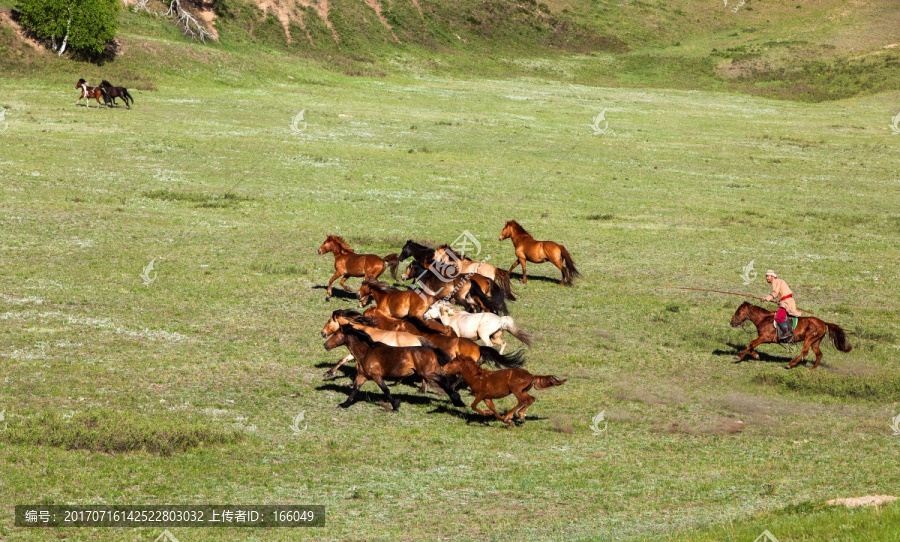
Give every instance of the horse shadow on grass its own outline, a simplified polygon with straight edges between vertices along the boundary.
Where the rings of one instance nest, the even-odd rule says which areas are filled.
[[[434,413],[451,415],[466,422],[467,426],[473,424],[485,427],[491,426],[493,422],[505,427],[504,423],[496,419],[493,415],[485,416],[473,411],[468,406],[464,409],[455,407],[449,404],[438,404],[434,409],[428,412],[430,414]],[[535,421],[546,420],[547,418],[538,416],[534,416],[526,413],[526,421]],[[517,427],[525,422],[520,421],[517,416],[512,420]],[[508,410],[500,412],[501,416],[505,415]],[[471,401],[471,397],[469,401],[463,400],[468,405]]]
[[[343,300],[349,300],[358,301],[358,297],[356,293],[352,292],[348,292],[339,286],[332,289],[332,298],[337,298]],[[314,290],[318,289],[327,291],[327,286],[321,285],[316,285],[311,288]]]
[[[536,275],[533,274],[528,276],[528,280],[531,281],[533,280],[551,283],[557,286],[561,278],[553,278],[548,276]],[[522,277],[522,273],[514,273],[516,272],[510,274],[510,281],[520,281]],[[522,284],[517,282],[520,286]]]
[[[772,355],[755,348],[754,350],[759,356],[759,360],[754,359],[749,354],[739,361],[733,363],[753,362],[755,361],[769,363],[787,363],[793,360],[796,354],[785,357]],[[745,349],[747,345],[742,345],[730,342],[725,344],[735,350],[731,351],[723,349],[712,350],[712,354],[718,356],[728,356],[733,357],[737,355]]]

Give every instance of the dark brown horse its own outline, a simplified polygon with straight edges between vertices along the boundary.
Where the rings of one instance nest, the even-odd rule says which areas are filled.
[[[360,277],[376,280],[386,269],[390,268],[391,273],[396,280],[396,272],[400,261],[395,253],[382,258],[373,254],[356,254],[340,236],[328,235],[324,243],[318,248],[317,253],[321,255],[332,252],[334,256],[334,266],[335,272],[327,284],[326,300],[330,298],[332,293],[332,284],[338,277],[342,277],[340,284],[346,291],[351,292],[350,288],[346,286],[345,281],[351,277]]]
[[[79,79],[74,88],[82,90],[79,98],[76,102],[76,106],[82,99],[86,99],[86,107],[89,107],[90,99],[95,99],[98,104],[98,109],[100,106],[100,99],[103,98],[105,106],[109,104],[110,100],[108,95],[104,89],[99,87],[89,87],[84,79]]]
[[[561,285],[572,285],[573,278],[579,278],[580,274],[576,268],[569,252],[563,245],[552,241],[537,241],[521,226],[515,221],[507,221],[499,237],[500,242],[511,237],[517,259],[509,270],[510,274],[517,265],[522,265],[522,283],[527,283],[526,262],[541,263],[549,261],[561,271],[562,275]]]
[[[113,106],[116,106],[115,98],[120,98],[124,101],[127,108],[130,110],[129,99],[132,105],[134,102],[133,98],[126,88],[113,86],[112,84],[105,80],[103,80],[100,85],[106,92],[111,100]]]
[[[822,353],[819,346],[827,333],[835,347],[842,352],[850,352],[853,348],[847,341],[844,329],[834,324],[825,322],[815,317],[799,317],[797,326],[794,330],[793,343],[803,342],[802,352],[785,367],[789,369],[795,367],[808,353],[811,347],[816,356],[815,363],[811,369],[816,369],[822,357]],[[751,342],[747,348],[735,356],[735,363],[739,362],[748,354],[755,359],[759,360],[759,354],[753,350],[762,343],[777,343],[777,335],[774,323],[775,311],[770,311],[749,302],[744,302],[739,306],[731,320],[731,327],[738,327],[745,321],[749,320],[757,327],[758,337]]]
[[[395,318],[402,318],[406,316],[414,316],[421,319],[435,299],[426,293],[409,290],[405,291],[390,287],[386,284],[370,278],[366,278],[358,292],[360,301],[359,306],[364,307],[374,298],[376,305],[376,312],[384,316]]]
[[[399,255],[399,260],[403,261],[410,257],[419,262],[425,264],[433,259],[435,251],[433,248],[417,243],[412,240],[407,240],[402,249]]]
[[[446,268],[432,267],[427,268],[414,259],[408,266],[402,275],[403,280],[417,279],[417,283],[424,287],[424,291],[438,299],[453,299],[468,310],[490,312],[497,314],[509,314],[505,301],[505,293],[501,287],[491,279],[478,274],[459,274],[457,269],[450,274],[445,275]]]
[[[349,325],[368,334],[372,340],[389,346],[400,347],[406,347],[421,346],[420,334],[413,334],[402,331],[383,330],[376,327],[377,322],[372,318],[366,317],[357,312],[349,310],[335,310],[321,331],[321,337],[326,338],[338,331],[341,325]],[[324,374],[325,377],[332,377],[343,364],[353,359],[352,353],[343,358],[333,367]]]
[[[471,408],[480,414],[486,416],[491,414],[508,425],[512,425],[512,417],[517,413],[520,420],[525,421],[525,411],[536,399],[527,393],[532,388],[540,390],[564,384],[567,380],[560,380],[552,375],[541,376],[533,375],[524,369],[518,368],[490,371],[482,368],[472,361],[462,358],[457,358],[443,367],[446,375],[461,374],[475,396]],[[502,417],[498,413],[493,403],[493,399],[499,399],[514,394],[519,402]],[[476,407],[483,400],[491,411],[481,410]]]
[[[345,345],[356,360],[357,374],[347,400],[338,406],[348,408],[355,402],[360,386],[369,380],[373,380],[384,393],[393,410],[399,410],[400,400],[392,396],[384,380],[400,380],[415,374],[427,381],[435,383],[448,394],[455,406],[465,406],[444,374],[443,367],[452,360],[448,355],[423,338],[419,338],[422,346],[416,347],[393,347],[374,342],[367,334],[348,325],[343,325],[324,344],[326,350]]]

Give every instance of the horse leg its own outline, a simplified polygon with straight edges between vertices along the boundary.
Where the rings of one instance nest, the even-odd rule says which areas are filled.
[[[811,369],[817,369],[822,357],[822,353],[819,347],[819,345],[822,339],[820,339],[814,342],[811,347],[816,357],[814,365]]]
[[[471,404],[471,408],[479,414],[483,416],[487,416],[491,414],[491,412],[487,410],[483,410],[476,407],[483,399],[487,405],[490,400],[488,399],[484,399],[484,397],[480,395],[476,395],[474,402]],[[496,416],[496,411],[495,414]]]
[[[740,362],[748,353],[753,352],[754,349],[764,342],[761,336],[753,340],[746,349],[741,352],[735,356],[734,361],[736,363]],[[753,358],[758,359],[758,354]]]
[[[392,409],[395,411],[399,410],[400,402],[399,398],[394,398],[391,394],[389,389],[380,376],[373,376],[373,379],[376,383],[381,389],[385,395],[388,402],[392,405]]]
[[[801,361],[806,357],[810,348],[810,343],[811,343],[810,339],[805,339],[803,347],[801,353],[785,367],[788,369],[790,369],[794,367]]]
[[[519,265],[519,261],[518,258],[510,268],[508,272],[508,274],[511,274],[513,270],[517,266]]]
[[[465,403],[463,403],[459,394],[447,380],[446,378],[438,374],[432,373],[427,376],[446,392],[454,406],[461,407],[465,407]]]
[[[524,391],[516,391],[514,394],[518,402],[512,409],[508,411],[504,418],[507,423],[509,423],[516,413],[522,411],[530,405],[535,399]],[[520,415],[520,420],[524,418],[524,414]]]
[[[527,283],[526,261],[526,258],[523,257],[519,259],[522,267],[523,275],[521,281],[520,279],[520,283],[524,284]]]
[[[354,359],[353,354],[349,354],[343,358],[332,368],[324,373],[324,377],[331,377],[335,375],[338,368],[339,368],[345,363],[349,361]]]
[[[367,381],[367,378],[361,374],[357,374],[356,378],[354,380],[353,386],[347,400],[344,402],[337,405],[342,408],[348,408],[355,403],[355,399],[359,390],[360,386]]]
[[[571,281],[568,277],[566,269],[562,262],[561,257],[557,256],[557,257],[550,260],[552,264],[558,268],[562,275],[562,279],[558,284],[564,287],[567,283],[571,283]]]
[[[493,403],[492,399],[485,399],[484,401],[491,411],[496,419],[502,421],[508,425],[513,425],[507,418],[500,416]]]
[[[525,421],[525,410],[531,406],[535,402],[536,398],[525,393],[528,399],[528,403],[520,409],[517,413],[520,421]]]
[[[346,291],[348,292],[352,292],[352,289],[348,287],[345,283],[346,281],[350,276],[345,274],[342,278],[339,283],[342,288]]]
[[[492,347],[493,345],[490,334],[489,334],[480,327],[477,331],[478,338],[488,347]]]
[[[505,347],[507,343],[501,340],[503,330],[501,329],[489,337],[493,344],[501,345],[498,353],[503,354]]]
[[[341,277],[341,272],[337,271],[336,271],[332,277],[330,279],[327,286],[326,293],[326,301],[331,297],[332,293],[332,284],[340,275]]]

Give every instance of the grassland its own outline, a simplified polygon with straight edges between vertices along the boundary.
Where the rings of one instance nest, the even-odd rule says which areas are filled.
[[[74,529],[56,532],[12,528],[12,504],[311,503],[328,507],[328,526],[315,530],[171,529],[182,542],[201,540],[753,540],[766,528],[781,540],[896,541],[899,506],[853,511],[823,506],[829,498],[898,493],[900,444],[888,424],[900,412],[897,315],[900,221],[896,151],[900,140],[887,126],[900,109],[900,92],[883,92],[812,104],[720,91],[589,86],[564,72],[575,65],[628,61],[610,55],[469,61],[411,51],[326,68],[278,48],[251,56],[230,45],[198,48],[172,34],[146,38],[139,25],[159,24],[134,18],[127,61],[100,66],[39,61],[36,73],[24,61],[0,87],[7,125],[0,135],[0,407],[6,423],[0,444],[0,537],[19,540],[154,540],[160,530]],[[332,260],[314,253],[326,233],[342,234],[359,250],[387,255],[411,237],[447,243],[469,229],[493,264],[512,264],[512,247],[496,240],[504,220],[515,218],[537,236],[565,242],[585,277],[572,288],[557,287],[555,269],[533,264],[510,312],[537,340],[528,357],[530,370],[570,378],[565,386],[539,392],[526,424],[510,429],[449,405],[445,397],[399,384],[400,412],[386,412],[374,385],[351,410],[339,410],[350,380],[321,378],[339,354],[323,352],[318,332],[332,309],[355,306],[353,299],[323,299]],[[656,288],[684,286],[767,293],[762,276],[746,286],[739,274],[752,259],[758,272],[772,266],[790,281],[801,305],[846,328],[855,349],[847,355],[828,347],[820,370],[782,370],[791,353],[769,345],[761,362],[731,363],[732,354],[752,337],[727,325],[739,299]],[[109,75],[136,80],[135,109],[98,110],[75,106],[74,80]],[[605,109],[608,131],[596,136],[588,124]],[[609,425],[599,436],[589,426],[602,410]],[[306,430],[296,435],[290,425],[302,411]],[[190,63],[170,60],[172,52],[195,55]],[[290,123],[302,109],[305,115],[295,134]]]

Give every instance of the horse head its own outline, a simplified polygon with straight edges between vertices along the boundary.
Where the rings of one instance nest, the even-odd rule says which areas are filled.
[[[337,315],[333,314],[322,329],[321,332],[321,337],[326,338],[334,333],[339,330],[340,326],[340,322],[338,322]]]
[[[750,308],[756,306],[748,302],[743,302],[738,308],[734,314],[732,318],[730,323],[731,327],[735,328],[741,325],[745,321],[750,318]]]
[[[329,351],[335,348],[342,346],[346,344],[346,339],[339,326],[338,328],[323,345],[326,351]]]
[[[86,86],[86,81],[82,78],[80,79],[79,79],[75,86],[76,89],[83,87],[81,86]]]
[[[515,221],[507,221],[504,227],[499,236],[499,241],[503,241],[511,237],[514,231],[514,227]]]
[[[365,281],[359,289],[357,293],[359,300],[359,307],[365,307],[369,302],[372,296],[372,289]]]
[[[322,255],[333,251],[335,247],[334,243],[331,237],[332,236],[328,236],[321,246],[317,250],[317,255]]]

